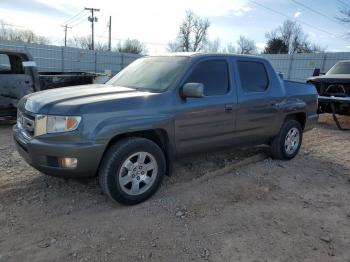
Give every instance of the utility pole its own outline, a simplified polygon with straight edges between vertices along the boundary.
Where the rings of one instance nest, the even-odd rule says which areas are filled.
[[[91,16],[88,17],[88,21],[92,23],[92,34],[91,49],[94,50],[94,22],[98,22],[98,21],[97,17],[94,16],[94,12],[96,12],[100,11],[100,9],[92,8],[85,8],[85,10],[87,10],[91,12]]]
[[[111,51],[111,24],[112,18],[110,15],[109,22],[109,37],[108,50]]]
[[[73,27],[69,27],[68,24],[64,24],[66,25],[61,25],[64,29],[65,36],[64,39],[64,45],[66,48],[67,44],[67,33],[68,29],[71,29]]]

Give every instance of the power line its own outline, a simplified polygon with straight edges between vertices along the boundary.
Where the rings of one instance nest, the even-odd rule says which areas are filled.
[[[11,23],[0,22],[0,25],[8,26],[12,27],[21,28],[26,28],[24,26],[13,24],[12,23],[10,24]]]
[[[105,34],[107,30],[108,28],[109,30],[109,21],[108,21],[102,33],[101,34],[101,35],[105,35]]]
[[[288,18],[289,19],[294,19],[294,18],[281,12],[266,6],[262,4],[252,0],[247,0],[250,2],[263,8],[268,10],[272,12]],[[298,22],[305,25],[315,29],[316,30],[325,33],[329,35],[332,35],[333,37],[345,40],[349,40],[345,38],[343,38],[325,30],[317,27],[313,25],[308,23],[301,20],[298,20]]]
[[[86,19],[88,16],[88,14],[84,14],[84,16],[83,16],[78,20],[73,23],[74,24],[69,24],[72,26],[70,27],[75,27],[85,21],[86,21]]]
[[[346,26],[333,18],[330,17],[310,7],[306,5],[295,0],[290,0],[297,4],[304,7],[305,8],[327,19],[328,19],[328,20],[343,26],[347,28]]]
[[[85,21],[86,21],[87,14],[85,13],[86,14],[82,13],[86,10],[83,10],[79,12],[79,13],[67,20],[65,24],[64,24],[60,26],[64,28],[64,46],[67,46],[68,34],[68,29],[73,29],[71,28],[75,27]]]
[[[75,22],[73,21],[81,18],[79,16],[85,11],[84,9],[82,10],[78,13],[65,21],[65,22],[62,23],[65,24],[69,24],[73,22]]]
[[[60,26],[64,28],[64,46],[67,46],[67,39],[68,29],[72,29],[74,25],[75,26],[76,26],[81,23],[86,19],[87,14],[82,13],[86,10],[83,9],[78,13],[73,16],[64,22],[64,23]]]
[[[337,1],[345,6],[349,7],[350,9],[350,5],[341,0],[339,0]]]
[[[154,45],[163,46],[167,46],[167,44],[165,43],[151,42],[139,41],[144,44]],[[110,38],[113,40],[120,41],[124,41],[129,39],[126,38]],[[96,37],[101,38],[107,38],[106,36],[102,35],[96,35]]]

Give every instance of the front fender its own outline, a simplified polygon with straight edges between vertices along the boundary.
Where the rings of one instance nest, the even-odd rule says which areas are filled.
[[[91,140],[100,141],[109,141],[115,136],[127,133],[158,129],[163,129],[168,133],[169,139],[173,139],[173,120],[167,115],[159,114],[155,116],[146,116],[142,115],[134,116],[126,118],[116,117],[107,118],[102,121],[98,123],[91,133],[90,138]]]

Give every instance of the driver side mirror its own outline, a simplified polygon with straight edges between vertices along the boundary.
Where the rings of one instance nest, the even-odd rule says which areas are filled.
[[[278,74],[281,80],[285,79],[284,78],[284,74],[282,72],[278,72]]]
[[[201,83],[186,83],[182,88],[182,96],[185,98],[202,98],[204,95],[204,85]]]

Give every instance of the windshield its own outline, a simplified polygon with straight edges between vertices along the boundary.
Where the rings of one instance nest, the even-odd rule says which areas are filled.
[[[106,83],[116,86],[131,87],[129,88],[143,89],[148,91],[161,92],[167,89],[175,80],[179,75],[186,64],[188,60],[188,57],[147,57],[145,58],[141,58],[132,63],[110,80]]]
[[[326,75],[337,74],[350,74],[350,62],[339,62],[333,66],[327,73]]]

